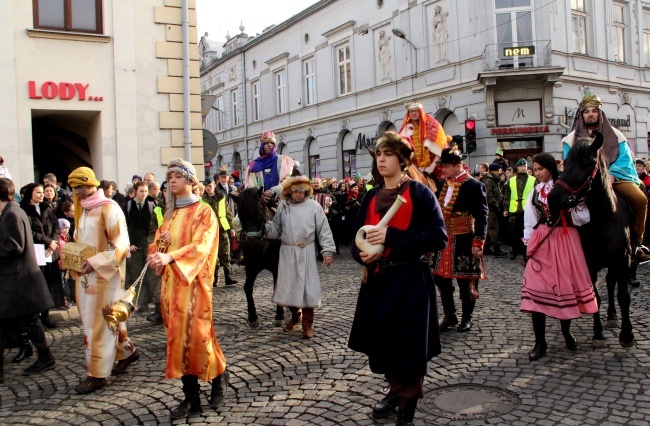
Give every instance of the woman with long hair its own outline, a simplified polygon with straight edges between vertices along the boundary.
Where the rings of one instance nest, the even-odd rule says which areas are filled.
[[[529,354],[529,360],[534,361],[545,355],[547,348],[545,336],[546,316],[559,319],[566,345],[569,350],[576,350],[577,342],[570,329],[572,319],[577,319],[584,313],[591,314],[596,313],[598,309],[589,273],[576,226],[588,222],[588,211],[580,206],[560,212],[557,218],[550,213],[547,197],[558,178],[558,169],[554,157],[547,153],[539,153],[533,159],[533,170],[539,183],[534,188],[529,195],[524,212],[524,243],[527,247],[528,260],[523,279],[521,312],[531,313],[536,344]]]

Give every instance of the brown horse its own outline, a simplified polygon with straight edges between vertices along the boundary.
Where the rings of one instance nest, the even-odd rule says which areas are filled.
[[[437,185],[436,180],[432,177],[420,171],[415,165],[411,164],[406,170],[406,174],[412,179],[423,184],[431,189],[431,191],[435,194],[437,190]],[[380,173],[378,169],[376,160],[375,151],[368,148],[367,149],[372,158],[372,168],[371,173],[373,177],[373,185],[377,186],[382,184],[384,180]]]

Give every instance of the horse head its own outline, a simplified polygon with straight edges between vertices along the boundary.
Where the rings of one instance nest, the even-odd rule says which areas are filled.
[[[237,202],[238,209],[238,213],[243,229],[246,231],[260,230],[263,226],[267,218],[265,210],[266,210],[263,197],[263,188],[251,187],[240,192]]]
[[[595,183],[601,185],[608,181],[604,178],[607,172],[605,164],[600,155],[600,150],[604,141],[601,133],[597,132],[595,138],[576,138],[564,162],[564,171],[560,176],[548,197],[549,207],[554,214],[562,210],[574,207],[580,202],[586,199]]]
[[[376,152],[368,147],[367,148],[367,149],[372,159],[371,173],[373,177],[373,185],[377,186],[382,184],[384,180],[382,175],[379,172],[379,170],[377,166],[376,156]]]

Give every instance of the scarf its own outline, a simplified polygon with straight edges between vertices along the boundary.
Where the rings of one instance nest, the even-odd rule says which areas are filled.
[[[98,207],[108,204],[112,203],[119,208],[119,205],[113,200],[105,197],[103,190],[101,188],[96,191],[90,196],[82,200],[75,193],[74,198],[75,211],[74,214],[75,226],[78,230],[79,226],[79,221],[82,215],[84,210],[91,210]]]
[[[180,208],[188,206],[193,204],[199,201],[199,197],[196,195],[192,194],[186,197],[176,199],[175,204],[175,208]]]
[[[263,172],[264,185],[265,190],[269,189],[279,183],[279,177],[277,165],[277,160],[278,156],[277,152],[277,148],[275,145],[271,154],[262,155],[264,146],[263,143],[259,151],[261,156],[252,161],[249,166],[251,173]],[[271,173],[264,173],[265,169],[269,169]]]
[[[603,135],[604,142],[601,151],[608,167],[617,160],[619,151],[619,143],[618,138],[607,118],[604,111],[601,110],[599,116],[599,122],[597,131]],[[584,122],[582,115],[582,110],[578,110],[579,117],[574,122],[573,129],[575,132],[574,142],[579,137],[592,137],[589,130]]]

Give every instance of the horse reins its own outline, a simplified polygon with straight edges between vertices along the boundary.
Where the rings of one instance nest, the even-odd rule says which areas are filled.
[[[601,156],[601,152],[602,151],[598,150],[596,164],[591,174],[588,178],[577,190],[573,190],[569,185],[560,179],[557,180],[556,183],[568,191],[570,195],[568,200],[570,204],[574,202],[578,199],[578,195],[587,187],[587,193],[589,193],[591,189],[591,185],[600,167],[599,167]]]

